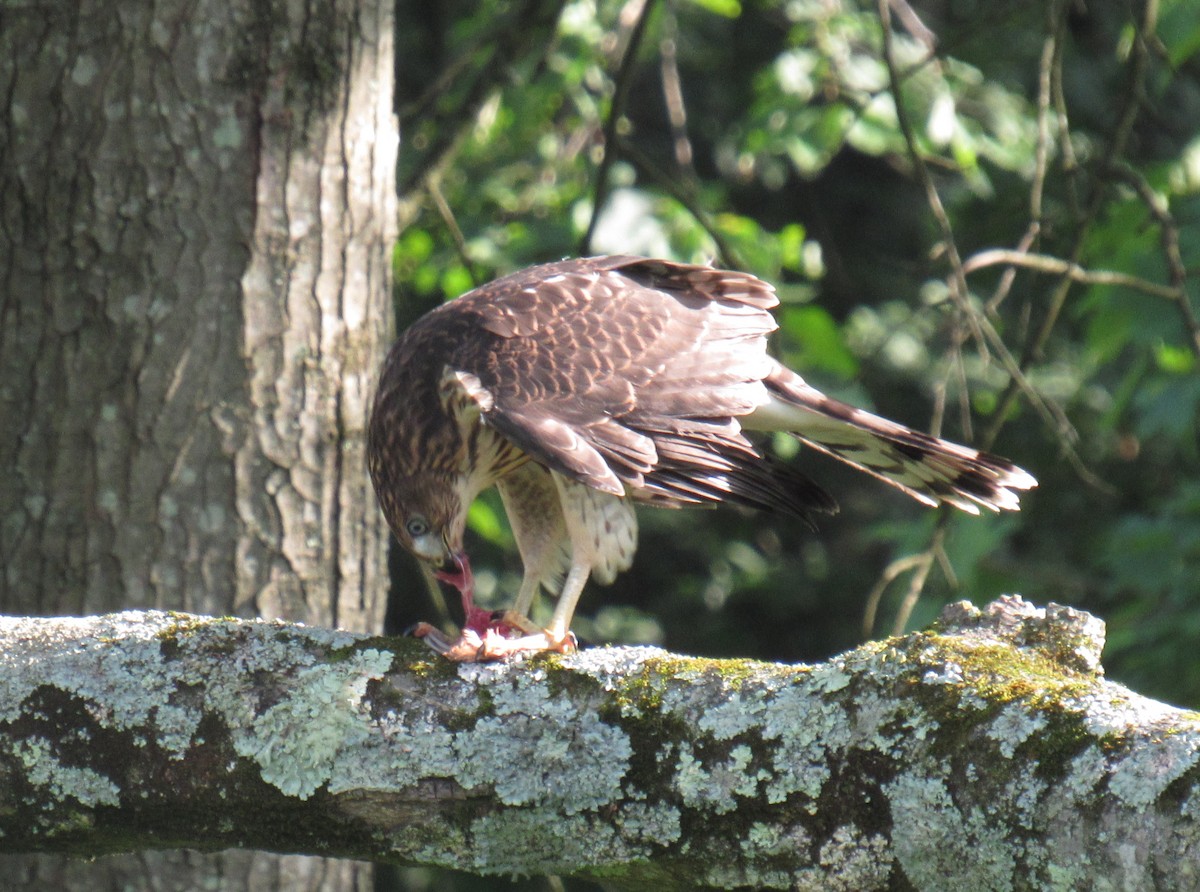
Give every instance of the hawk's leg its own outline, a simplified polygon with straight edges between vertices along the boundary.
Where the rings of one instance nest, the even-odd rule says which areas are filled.
[[[579,599],[591,572],[591,564],[574,563],[566,578],[549,626],[545,631],[551,640],[561,640],[568,637],[570,624]]]
[[[475,659],[496,659],[518,653],[544,651],[568,653],[576,649],[576,640],[569,626],[588,579],[593,575],[603,584],[610,583],[617,573],[629,567],[636,547],[637,528],[635,511],[629,500],[599,491],[531,463],[502,481],[501,490],[525,564],[525,578],[513,610],[504,615],[502,622],[532,632],[520,638],[504,638],[498,633],[481,638]],[[569,546],[569,565],[550,624],[545,630],[536,630],[525,617],[539,586],[562,570]],[[521,489],[511,485],[520,474]],[[557,505],[546,497],[557,492]]]
[[[569,566],[571,541],[568,534],[558,491],[550,471],[532,460],[500,480],[497,485],[524,565],[523,580],[515,602],[506,619],[530,633],[541,632],[528,620],[535,597],[542,587],[555,589]]]
[[[444,652],[452,659],[497,659],[519,653],[546,651],[569,653],[576,649],[577,641],[569,627],[583,589],[593,572],[602,583],[608,583],[631,563],[636,543],[636,517],[630,501],[592,488],[531,463],[502,481],[501,490],[526,566],[525,578],[514,609],[502,617],[502,622],[528,629],[527,611],[543,579],[560,566],[569,542],[570,565],[548,628],[517,638],[508,638],[491,629],[481,637],[474,657],[457,656],[458,650]],[[556,490],[557,507],[546,497]]]
[[[526,570],[517,598],[512,607],[505,615],[519,618],[527,622],[534,598],[541,587],[541,580],[533,573]]]
[[[525,566],[525,576],[512,610],[494,615],[468,602],[468,592],[462,591],[468,620],[460,637],[454,640],[425,624],[413,632],[427,641],[432,648],[453,661],[475,661],[501,659],[516,654],[546,651],[568,653],[576,649],[576,638],[570,631],[571,620],[586,583],[593,575],[602,583],[610,583],[617,573],[629,567],[636,545],[637,527],[633,506],[627,499],[598,491],[530,462],[500,480],[499,487]],[[541,586],[551,586],[563,578],[557,603],[548,628],[540,629],[527,618],[534,598]]]

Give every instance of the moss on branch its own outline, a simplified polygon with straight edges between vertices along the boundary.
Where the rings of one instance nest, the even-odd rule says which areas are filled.
[[[432,658],[419,643],[288,625],[140,611],[83,619],[0,618],[0,835],[9,851],[99,852],[164,846],[244,846],[446,866],[488,874],[574,874],[607,878],[632,887],[953,888],[1013,889],[1088,885],[1098,880],[1142,887],[1200,855],[1200,726],[1196,716],[1145,699],[1103,679],[1099,664],[1103,625],[1085,614],[1006,598],[982,610],[955,604],[933,630],[858,648],[817,666],[795,666],[688,658],[649,648],[605,648],[502,664],[454,665]]]

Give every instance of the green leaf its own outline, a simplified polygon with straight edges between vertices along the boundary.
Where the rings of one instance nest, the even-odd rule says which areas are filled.
[[[456,297],[474,288],[474,282],[470,273],[462,264],[456,264],[446,269],[441,277],[441,288],[448,298]]]
[[[859,368],[858,360],[847,346],[841,330],[831,315],[821,307],[810,304],[803,306],[790,308],[783,314],[782,327],[796,345],[800,358],[799,363],[803,369],[818,369],[830,372],[844,379],[852,378],[857,375]]]
[[[507,526],[490,504],[481,499],[477,499],[468,509],[467,522],[468,527],[476,534],[488,542],[502,546],[508,545],[510,539]]]
[[[797,271],[801,269],[804,261],[805,229],[800,223],[792,223],[784,226],[779,233],[780,260],[782,268]]]
[[[741,3],[737,0],[688,0],[694,5],[717,15],[730,19],[737,18],[741,15],[742,11]]]
[[[1196,361],[1194,354],[1186,347],[1180,345],[1160,344],[1154,349],[1157,366],[1163,371],[1174,374],[1189,374],[1195,369]]]

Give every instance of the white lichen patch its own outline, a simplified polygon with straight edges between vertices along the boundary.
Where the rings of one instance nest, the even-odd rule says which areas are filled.
[[[43,788],[49,800],[59,802],[65,799],[72,799],[85,806],[105,805],[118,806],[120,790],[110,779],[91,769],[64,765],[57,758],[50,743],[42,738],[33,738],[19,742],[14,754],[26,767],[25,780],[33,786]]]
[[[1194,733],[1200,733],[1200,723],[1172,706],[1140,696],[1117,684],[1109,682],[1091,689],[1082,695],[1069,699],[1070,706],[1080,712],[1087,732],[1096,737],[1111,735],[1123,736],[1135,728],[1148,728],[1158,725],[1177,728],[1188,727]]]
[[[588,815],[554,816],[541,811],[508,810],[483,816],[470,823],[469,853],[476,869],[486,874],[548,874],[565,873],[611,862],[615,855],[626,851],[614,827]]]
[[[806,828],[799,824],[781,825],[770,823],[756,822],[749,828],[743,848],[744,854],[753,861],[765,856],[770,857],[807,851],[811,845],[811,837]]]
[[[768,803],[778,804],[797,792],[814,801],[829,778],[829,758],[852,742],[850,724],[837,696],[853,681],[844,664],[836,660],[815,669],[761,665],[750,677],[714,692],[711,686],[674,686],[663,695],[663,710],[693,722],[698,731],[716,741],[733,740],[745,735],[764,741],[762,767],[748,772],[750,748],[735,747],[727,761],[710,764],[697,757],[694,750],[681,750],[678,758],[676,787],[686,805],[701,806],[722,815],[738,807],[738,797],[763,796]]]
[[[664,803],[652,804],[633,802],[621,806],[618,815],[612,820],[622,839],[629,843],[661,846],[673,843],[680,839],[682,832],[680,822],[681,814],[679,809],[672,805]]]
[[[809,871],[812,883],[804,883],[802,877],[798,877],[793,889],[810,889],[814,892],[863,892],[888,888],[893,857],[888,839],[878,834],[865,835],[854,823],[837,827],[830,838],[821,846],[818,856],[819,871]]]
[[[1152,745],[1135,746],[1112,766],[1109,781],[1109,791],[1130,808],[1140,812],[1153,806],[1169,785],[1200,762],[1200,738],[1192,734],[1176,734],[1166,733]]]
[[[989,726],[986,732],[987,736],[998,744],[1001,755],[1007,759],[1012,759],[1018,747],[1047,726],[1047,719],[1041,713],[1032,713],[1022,704],[1010,704],[1001,710]]]
[[[852,682],[852,676],[843,670],[839,660],[834,659],[813,669],[807,676],[805,684],[813,693],[833,694],[846,688]]]
[[[536,671],[523,674],[508,667],[490,670],[468,672],[478,681],[493,705],[493,715],[481,718],[473,728],[455,733],[452,746],[458,765],[457,778],[464,787],[488,785],[504,805],[544,805],[570,815],[593,809],[620,798],[622,779],[628,771],[632,747],[626,732],[601,720],[595,713],[593,701],[578,702],[567,696],[551,697],[547,686]]]
[[[160,642],[154,637],[158,630],[171,621],[169,615],[159,611],[131,611],[102,617],[56,618],[52,624],[35,617],[0,617],[0,635],[10,644],[0,651],[0,722],[17,718],[27,697],[39,688],[50,687],[80,699],[94,720],[103,726],[123,730],[145,724],[152,710],[164,703],[175,686],[175,674],[162,657]]]
[[[992,804],[994,815],[1003,814],[1005,822],[1021,830],[1038,833],[1046,829],[1046,812],[1044,806],[1051,788],[1034,770],[1015,772],[1005,783],[1001,793]],[[1039,850],[1032,850],[1026,853],[1027,865],[1040,858]]]
[[[1107,771],[1107,757],[1096,743],[1090,743],[1079,753],[1071,759],[1065,777],[1053,787],[1052,793],[1063,797],[1066,802],[1086,802],[1099,787]]]
[[[859,747],[885,754],[892,757],[900,755],[915,743],[921,743],[938,730],[939,723],[914,703],[883,696],[867,688],[856,697],[853,705],[852,734]]]
[[[1012,889],[1015,866],[1014,851],[1005,838],[1003,826],[991,826],[985,812],[975,807],[968,807],[964,813],[955,802],[945,779],[914,774],[903,774],[884,786],[892,814],[892,850],[912,886],[922,890],[954,892],[971,887],[1002,892]]]
[[[759,783],[771,776],[762,769],[752,770],[753,752],[747,745],[736,745],[727,758],[710,765],[703,764],[691,750],[683,751],[677,760],[675,774],[675,788],[685,806],[708,809],[719,815],[734,811],[738,803],[737,797],[751,797],[757,794]]]
[[[836,701],[829,701],[820,693],[811,691],[806,684],[801,683],[778,692],[768,704],[761,727],[764,740],[776,742],[771,748],[772,779],[764,786],[768,803],[780,803],[797,792],[815,801],[830,776],[830,756],[844,750],[851,742],[851,723],[844,707]]]
[[[315,666],[299,672],[282,699],[247,725],[234,730],[232,736],[235,752],[252,759],[260,766],[262,778],[286,794],[306,799],[330,779],[339,756],[344,749],[360,745],[371,734],[371,722],[362,705],[369,680],[382,678],[391,666],[393,654],[366,648],[339,662]]]
[[[335,794],[356,790],[395,792],[411,788],[423,780],[433,778],[454,778],[459,768],[459,760],[454,748],[454,733],[438,728],[434,722],[416,720],[409,714],[393,711],[385,715],[374,727],[371,734],[356,746],[353,758],[341,758],[334,761],[327,785],[328,792]]]
[[[649,646],[632,647],[599,647],[586,649],[563,659],[563,667],[598,680],[605,691],[612,691],[625,684],[630,676],[640,671],[649,660],[671,656],[660,648]]]
[[[183,759],[195,740],[195,735],[201,716],[200,709],[188,708],[171,704],[164,704],[155,710],[154,721],[158,731],[158,744],[174,759]]]
[[[765,706],[763,699],[750,695],[743,691],[729,692],[727,699],[715,703],[701,711],[696,726],[698,730],[718,741],[729,740],[755,729],[763,717]],[[693,706],[672,692],[664,699],[664,704],[669,704],[669,710],[676,714],[688,714]]]

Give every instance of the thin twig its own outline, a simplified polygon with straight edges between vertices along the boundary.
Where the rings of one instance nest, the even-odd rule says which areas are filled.
[[[1029,203],[1030,223],[1016,246],[1018,251],[1026,252],[1032,249],[1041,233],[1044,191],[1049,162],[1051,133],[1050,116],[1053,103],[1053,76],[1061,61],[1062,44],[1062,30],[1065,26],[1065,18],[1057,13],[1062,3],[1052,2],[1047,7],[1047,34],[1039,64],[1037,111],[1037,139],[1035,149],[1035,166],[1031,182]],[[987,314],[995,314],[1010,292],[1016,279],[1017,267],[1013,265],[1004,271],[991,297],[985,304]]]
[[[969,304],[968,294],[952,225],[916,140],[913,128],[902,99],[900,73],[897,68],[894,53],[889,0],[879,0],[878,5],[882,28],[883,46],[883,60],[887,69],[898,123],[917,177],[925,193],[928,204],[942,234],[942,241],[951,269],[950,292],[962,316],[970,327],[979,350],[986,360],[987,346],[975,314]]]
[[[444,224],[450,232],[455,248],[460,260],[470,276],[474,287],[478,287],[481,283],[468,252],[466,239],[458,224],[453,212],[441,189],[441,176],[429,176],[425,182],[425,187],[440,215]]]
[[[1091,228],[1101,212],[1109,184],[1103,176],[1112,170],[1123,153],[1142,99],[1149,51],[1145,35],[1154,33],[1157,17],[1157,2],[1148,0],[1142,21],[1138,25],[1131,55],[1130,82],[1112,139],[1099,166],[1100,178],[1093,190],[1086,209],[1082,212],[1071,250],[1067,254],[1066,264],[1078,266]],[[1039,328],[1027,342],[1018,365],[1021,373],[1041,355],[1063,309],[1073,281],[1067,268],[1051,294],[1046,313]],[[1068,176],[1068,194],[1073,204],[1076,200],[1071,181],[1077,168],[1067,129],[1065,102],[1062,91],[1061,70],[1060,66],[1054,73],[1052,84],[1056,109],[1060,120],[1060,146],[1063,150],[1064,171]],[[1013,378],[1000,397],[993,422],[983,438],[985,447],[993,442],[1019,394],[1025,391],[1019,380]]]
[[[906,0],[890,0],[890,4],[905,28],[913,38],[919,41],[925,47],[930,59],[934,56],[937,44],[937,35],[923,23],[915,11]]]
[[[928,547],[920,552],[895,559],[883,571],[869,594],[863,617],[863,638],[872,637],[882,596],[889,585],[902,575],[911,572],[908,587],[893,624],[892,635],[902,634],[927,580],[930,571],[935,562],[941,567],[952,587],[957,587],[957,581],[944,550],[944,541],[950,513],[944,510],[940,514]]]
[[[1157,0],[1147,0],[1145,19],[1136,29],[1131,56],[1130,85],[1112,138],[1106,148],[1103,159],[1098,167],[1101,175],[1093,188],[1086,216],[1086,222],[1079,232],[1069,261],[1073,264],[1078,264],[1085,242],[1084,235],[1099,214],[1107,197],[1110,182],[1104,177],[1115,168],[1117,160],[1122,157],[1140,108],[1149,53],[1145,35],[1153,33],[1157,14]],[[1064,288],[1056,293],[1035,343],[1035,349],[1031,356],[1040,354],[1041,348],[1047,341],[1065,304],[1068,289]]]
[[[876,617],[882,596],[889,585],[902,574],[920,567],[922,563],[930,560],[928,550],[920,553],[909,555],[893,560],[881,573],[875,585],[869,593],[863,615],[863,623],[862,627],[864,638],[869,638],[873,637]]]
[[[1053,100],[1053,73],[1061,62],[1066,18],[1058,13],[1062,2],[1051,2],[1047,7],[1046,27],[1047,33],[1039,62],[1037,106],[1037,138],[1035,146],[1035,166],[1030,188],[1030,211],[1031,227],[1039,226],[1042,218],[1044,190],[1049,163],[1051,133],[1050,122],[1050,112]]]
[[[1005,269],[992,295],[985,304],[985,311],[990,315],[997,314],[1001,303],[1007,298],[1015,282],[1018,265],[1014,264]],[[1036,220],[1032,220],[1019,241],[1015,251],[1023,254],[1029,251],[1041,233],[1040,223]]]
[[[1194,355],[1200,358],[1200,327],[1190,301],[1186,286],[1188,273],[1181,256],[1179,229],[1166,201],[1159,196],[1140,173],[1124,164],[1114,166],[1112,172],[1133,187],[1160,228],[1160,240],[1166,260],[1171,285],[1167,296],[1176,304],[1188,336],[1188,344]]]
[[[956,373],[959,402],[959,415],[963,422],[962,428],[965,439],[969,442],[974,441],[974,433],[970,402],[970,394],[967,374],[962,349],[956,349],[953,354],[953,366]]]
[[[903,633],[922,592],[935,559],[943,566],[949,562],[942,551],[948,515],[943,509],[928,549],[922,554],[923,560],[910,578],[909,586],[898,610],[893,626],[893,635],[899,635]]]
[[[1067,206],[1073,219],[1083,222],[1083,213],[1079,193],[1079,180],[1082,170],[1071,139],[1070,121],[1063,82],[1063,59],[1061,46],[1052,73],[1051,89],[1052,101],[1056,123],[1058,153],[1060,157],[1060,167],[1064,178]],[[1057,9],[1059,21],[1059,42],[1063,42],[1066,26],[1068,0],[1064,1]]]
[[[662,28],[663,32],[660,42],[661,72],[664,100],[667,110],[676,163],[687,175],[691,176],[694,153],[687,129],[687,114],[684,100],[676,50],[677,21],[674,12],[668,8],[663,20]]]
[[[614,83],[614,93],[609,111],[602,133],[602,157],[597,171],[592,212],[587,229],[580,243],[580,253],[585,256],[591,254],[591,243],[610,190],[609,179],[612,165],[616,159],[619,122],[623,116],[635,68],[636,59],[655,0],[643,0],[643,5],[632,27]]]
[[[1004,249],[988,249],[973,255],[964,262],[964,271],[969,274],[988,267],[999,265],[1029,269],[1044,273],[1063,276],[1075,282],[1094,285],[1113,285],[1125,287],[1144,293],[1174,301],[1179,298],[1179,288],[1160,284],[1125,273],[1103,270],[1088,270],[1080,265],[1055,256]]]

